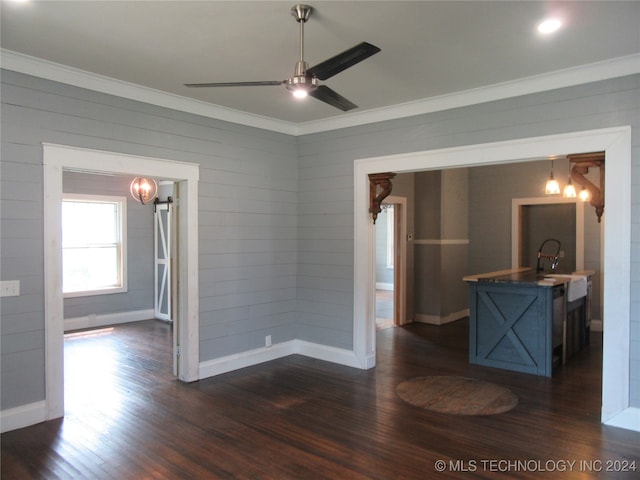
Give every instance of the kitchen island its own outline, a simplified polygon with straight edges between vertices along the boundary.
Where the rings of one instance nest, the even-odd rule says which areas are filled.
[[[551,273],[539,274],[529,268],[520,268],[463,277],[470,287],[470,342],[469,357],[471,363],[550,377],[555,368],[563,364],[575,353],[588,344],[590,328],[591,270],[565,275]]]

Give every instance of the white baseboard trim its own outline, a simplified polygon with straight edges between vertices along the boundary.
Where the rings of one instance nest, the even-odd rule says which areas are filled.
[[[591,331],[598,332],[603,332],[603,324],[602,320],[595,319],[591,319]]]
[[[0,411],[0,431],[3,433],[22,428],[46,421],[47,420],[46,407],[46,403],[43,399],[42,401],[36,402],[5,410]]]
[[[420,323],[425,323],[435,325],[442,325],[456,321],[469,316],[469,309],[465,309],[458,312],[455,312],[446,316],[442,317],[436,315],[432,315],[422,314],[416,313],[414,320]]]
[[[117,324],[151,319],[154,318],[154,309],[140,310],[97,315],[93,314],[87,316],[64,319],[64,331],[105,326]]]
[[[293,340],[276,344],[270,347],[264,347],[203,362],[199,366],[199,378],[202,379],[226,373],[291,355],[298,354],[351,367],[361,368],[353,351],[317,344],[300,340]]]
[[[394,289],[394,284],[392,283],[376,282],[376,289],[378,290],[393,291]]]
[[[364,368],[358,361],[354,351],[348,350],[299,340],[295,340],[296,346],[296,353],[309,357],[355,368]]]
[[[640,432],[640,408],[633,407],[629,407],[624,410],[620,413],[602,423],[606,425],[630,430]]]
[[[296,353],[294,344],[296,340],[292,340],[282,343],[274,344],[270,347],[264,347],[202,362],[199,365],[199,379],[202,379],[214,376],[277,359]]]

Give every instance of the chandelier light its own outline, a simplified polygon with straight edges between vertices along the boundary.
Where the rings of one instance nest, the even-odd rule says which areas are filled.
[[[132,197],[137,201],[144,205],[154,200],[157,195],[158,187],[156,180],[151,178],[139,177],[135,177],[130,186],[130,192]]]

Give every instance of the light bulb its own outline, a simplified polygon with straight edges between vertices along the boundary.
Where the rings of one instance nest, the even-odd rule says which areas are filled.
[[[579,195],[580,200],[581,200],[584,202],[588,201],[590,198],[590,193],[587,189],[583,187]]]
[[[294,98],[295,97],[301,99],[306,98],[308,94],[306,90],[302,88],[300,88],[293,91]]]
[[[553,195],[560,194],[560,189],[559,185],[557,181],[554,177],[552,173],[545,185],[545,194],[549,195]]]
[[[153,200],[157,195],[157,191],[158,187],[155,179],[144,178],[136,177],[132,182],[130,186],[130,192],[133,198],[144,205]]]
[[[569,176],[568,182],[563,191],[563,197],[568,198],[575,198],[577,195],[575,188],[572,183],[570,178]]]

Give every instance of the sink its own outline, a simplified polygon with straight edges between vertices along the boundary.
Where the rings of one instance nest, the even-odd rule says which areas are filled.
[[[556,275],[549,275],[545,276],[545,279],[567,279],[566,287],[567,291],[567,302],[573,302],[587,295],[587,288],[588,284],[587,280],[587,276],[583,275],[567,274],[558,274]]]

